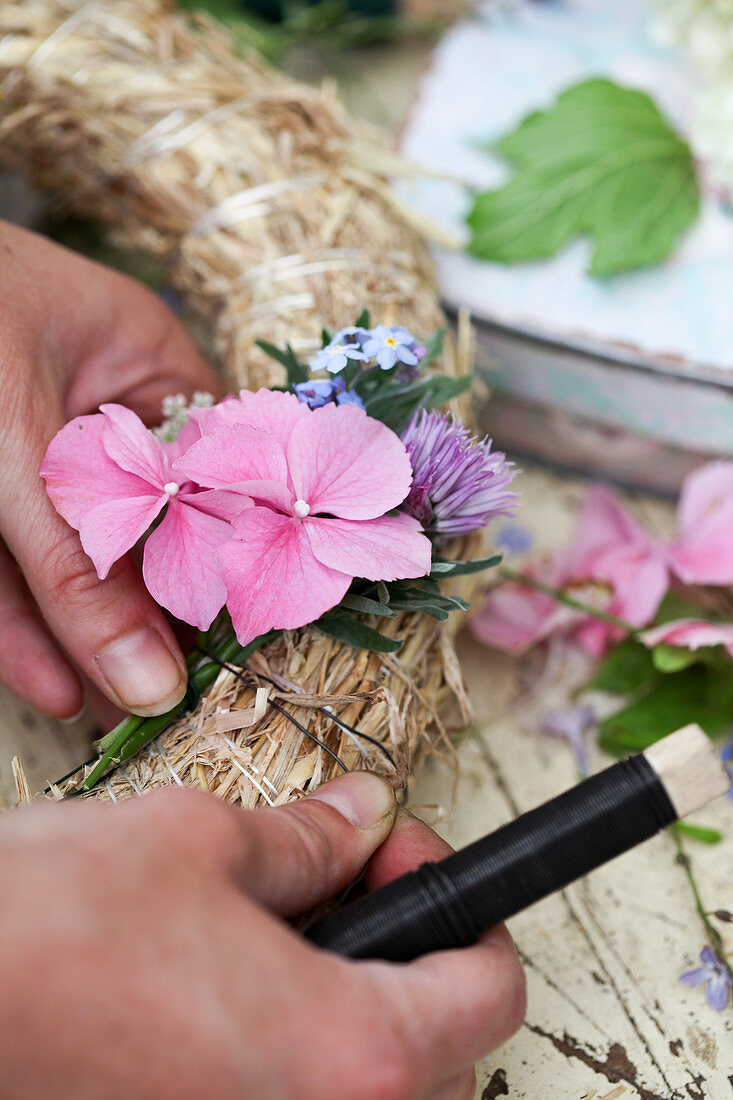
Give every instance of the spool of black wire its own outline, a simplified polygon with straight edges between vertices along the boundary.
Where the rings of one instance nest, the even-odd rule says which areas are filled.
[[[434,950],[462,947],[474,943],[483,932],[657,833],[661,829],[729,788],[727,777],[713,747],[699,727],[691,726],[677,732],[647,751],[603,771],[440,862],[426,864],[366,896],[312,923],[304,932],[308,939],[323,948],[348,957],[407,961]]]

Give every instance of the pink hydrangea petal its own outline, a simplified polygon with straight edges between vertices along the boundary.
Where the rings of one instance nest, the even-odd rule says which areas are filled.
[[[254,506],[252,499],[240,493],[223,490],[183,490],[178,494],[177,501],[192,506],[209,515],[223,519],[231,523],[243,510]]]
[[[422,533],[418,522],[406,514],[362,521],[318,517],[305,520],[303,525],[314,554],[319,561],[333,569],[371,580],[392,580],[425,576],[431,568],[431,543]]]
[[[733,624],[708,622],[703,620],[683,619],[666,623],[645,631],[638,637],[649,649],[661,644],[688,648],[694,650],[704,647],[722,645],[733,655]]]
[[[132,548],[159,514],[167,499],[164,494],[151,495],[108,501],[85,513],[79,528],[80,539],[85,552],[94,563],[98,575],[102,580],[106,577],[112,564]]]
[[[201,430],[198,423],[193,419],[189,419],[182,427],[176,439],[172,441],[168,441],[162,440],[162,446],[170,464],[183,455],[196,442],[201,438]]]
[[[608,547],[629,544],[636,546],[650,546],[649,539],[645,531],[612,490],[604,485],[594,485],[589,491],[581,510],[572,543],[557,555],[558,563],[564,580],[576,576],[595,576],[594,565],[596,557]]]
[[[220,547],[231,537],[232,529],[229,523],[176,500],[171,502],[163,520],[146,541],[143,562],[143,576],[148,589],[156,601],[178,618],[200,629],[207,629],[225,602],[226,591],[218,569],[217,556]]]
[[[695,533],[700,524],[705,523],[718,512],[720,508],[733,500],[733,461],[719,460],[707,464],[695,470],[684,479],[680,495],[677,515],[678,533],[682,536]]]
[[[594,658],[599,658],[604,655],[612,639],[622,640],[623,633],[604,623],[597,620],[589,619],[578,627],[573,636],[578,645]]]
[[[697,529],[681,537],[670,545],[668,552],[669,567],[684,584],[729,585],[733,580],[733,500],[722,504],[715,514],[702,521]]]
[[[107,453],[120,468],[139,477],[158,489],[171,480],[170,465],[162,444],[144,425],[137,415],[126,407],[116,404],[106,404],[99,407],[106,418],[101,440]]]
[[[489,594],[481,608],[470,620],[470,627],[475,637],[484,644],[515,654],[521,653],[559,630],[567,629],[582,616],[559,604],[552,598],[516,583],[510,582],[500,586]]]
[[[718,524],[708,526],[708,538],[681,540],[669,547],[668,560],[671,571],[685,584],[714,585],[722,586],[733,584],[733,540],[730,535],[733,530],[733,508],[727,517],[721,516]]]
[[[280,515],[266,508],[255,507],[241,514],[235,524],[235,539],[227,542],[219,552],[220,569],[227,591],[227,603],[238,639],[243,645],[271,629],[294,629],[314,621],[343,598],[353,577],[329,568],[315,559],[301,522],[291,517]]]
[[[733,462],[723,460],[709,463],[689,475],[684,481],[678,509],[678,537],[669,547],[668,558],[671,569],[686,584],[728,585],[733,582]]]
[[[286,511],[291,511],[293,501],[288,486],[288,471],[284,452],[276,438],[265,431],[243,424],[235,424],[204,436],[190,448],[186,454],[174,463],[174,473],[186,477],[203,486],[239,492],[249,496],[254,496]],[[251,492],[256,481],[258,493]]]
[[[105,419],[101,413],[76,418],[63,427],[50,443],[41,466],[41,475],[46,481],[47,492],[57,510],[69,524],[78,530],[85,516],[93,509],[104,503],[126,498],[150,497],[150,485],[140,478],[120,468],[107,453],[102,442]]]
[[[411,464],[404,445],[395,433],[354,406],[328,405],[313,411],[296,425],[286,451],[294,494],[309,504],[312,512],[330,513],[343,519],[364,520],[376,518],[399,505],[406,498],[412,479]]]
[[[593,578],[607,582],[613,588],[613,596],[607,608],[613,614],[634,626],[644,626],[652,620],[669,586],[669,572],[665,561],[650,546],[646,549],[620,545],[599,553],[594,562]]]
[[[242,389],[238,398],[229,398],[209,409],[194,410],[191,415],[195,417],[203,434],[208,434],[221,428],[241,423],[270,433],[286,448],[293,430],[298,422],[310,415],[310,410],[292,394],[262,388],[255,392]]]

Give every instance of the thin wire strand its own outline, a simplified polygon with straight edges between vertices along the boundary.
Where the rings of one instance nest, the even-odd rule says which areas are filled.
[[[328,717],[345,732],[368,742],[381,751],[393,768],[397,771],[397,765],[395,760],[384,744],[375,738],[351,726],[325,706],[319,706],[315,708]],[[251,675],[278,688],[283,687],[277,680],[258,671],[251,671]],[[208,652],[196,645],[198,651],[216,663],[221,663]],[[272,704],[272,699],[268,700]]]
[[[345,773],[350,770],[344,763],[339,756],[302,724],[279,703],[270,697],[268,703],[291,722],[303,734],[318,745],[341,767]],[[213,654],[200,646],[194,647],[214,663],[225,669],[243,684],[251,690],[256,690],[256,686],[249,680],[244,672],[217,657]]]

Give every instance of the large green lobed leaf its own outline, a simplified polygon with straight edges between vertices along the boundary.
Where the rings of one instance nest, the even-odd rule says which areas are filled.
[[[698,214],[700,199],[692,154],[686,142],[676,134],[649,96],[641,91],[623,88],[606,79],[593,79],[566,90],[549,110],[532,113],[513,131],[492,146],[518,169],[504,188],[479,194],[467,219],[472,231],[469,252],[482,259],[510,263],[548,258],[579,234],[591,237],[594,245],[590,273],[603,276],[654,264],[666,258]]]

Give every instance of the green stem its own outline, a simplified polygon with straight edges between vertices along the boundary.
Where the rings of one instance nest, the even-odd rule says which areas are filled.
[[[122,764],[167,728],[189,708],[185,698],[165,714],[148,718],[129,715],[113,730],[99,741],[101,756],[82,785],[82,789],[88,791],[104,776],[109,767]],[[242,646],[233,634],[211,650],[216,660],[194,653],[190,654],[187,660],[190,669],[189,679],[199,694],[213,683],[221,670],[221,662],[243,664],[258,649],[276,636],[277,631],[272,631],[255,639],[246,646]],[[196,668],[192,667],[195,661],[200,661]]]
[[[626,633],[631,636],[637,636],[640,632],[640,628],[635,627],[618,617],[596,608],[592,605],[568,595],[564,590],[556,588],[541,581],[501,565],[496,572],[504,579],[512,581],[524,587],[537,591],[554,599],[558,602],[607,624]]]
[[[122,744],[127,737],[133,734],[144,721],[143,717],[131,714],[127,714],[120,723],[104,736],[94,743],[99,750],[101,754],[114,747],[118,741]]]
[[[722,938],[710,919],[710,915],[703,902],[692,869],[691,862],[680,836],[675,829],[670,830],[677,852],[677,862],[682,867],[693,895],[696,910],[705,929],[710,944],[721,962],[725,967],[733,982],[733,968],[726,954]]]

